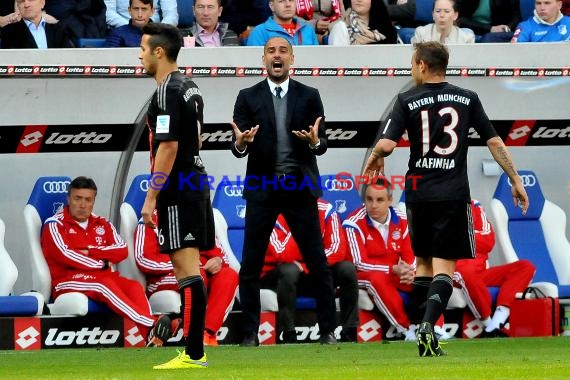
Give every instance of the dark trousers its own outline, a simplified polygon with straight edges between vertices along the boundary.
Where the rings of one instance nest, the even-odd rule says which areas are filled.
[[[308,275],[304,274],[299,266],[293,263],[284,263],[279,265],[276,269],[268,273],[261,281],[262,287],[274,290],[277,293],[279,310],[278,315],[278,321],[279,331],[294,331],[295,325],[296,299],[297,295],[315,297],[314,286]],[[345,261],[341,261],[336,263],[330,267],[332,274],[334,287],[338,288],[338,292],[340,305],[340,324],[345,332],[356,329],[358,325],[358,287],[356,271],[354,266],[351,262]]]
[[[262,287],[274,290],[277,294],[278,304],[278,332],[285,331],[295,331],[295,319],[297,291],[301,286],[299,281],[306,279],[298,265],[294,263],[282,263],[262,278],[261,283]],[[304,292],[299,289],[300,294]]]
[[[346,261],[341,261],[331,266],[334,286],[339,288],[340,318],[340,323],[344,332],[357,328],[359,324],[358,309],[358,286],[356,270],[352,262]]]
[[[272,192],[267,200],[255,201],[248,200],[246,210],[243,255],[239,278],[240,301],[243,312],[243,330],[245,334],[257,333],[259,328],[260,306],[259,292],[260,288],[260,277],[269,240],[270,235],[274,227],[278,214],[283,215],[299,248],[304,261],[313,279],[317,303],[317,313],[321,336],[333,331],[335,327],[335,310],[332,275],[325,257],[319,221],[316,198],[307,191],[303,190],[295,191],[283,191],[278,190]]]

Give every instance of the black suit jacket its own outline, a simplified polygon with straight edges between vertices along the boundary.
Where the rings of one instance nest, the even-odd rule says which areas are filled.
[[[238,152],[235,146],[235,135],[232,142],[232,153],[239,158],[249,155],[246,174],[248,181],[244,191],[244,198],[252,200],[263,200],[267,198],[270,190],[263,189],[261,179],[263,175],[269,180],[273,179],[275,172],[277,138],[273,100],[267,79],[249,88],[241,90],[238,95],[234,108],[233,120],[242,132],[258,125],[259,129],[252,143],[248,144],[244,153]],[[311,150],[306,142],[299,139],[291,133],[291,138],[294,158],[299,162],[299,168],[302,174],[310,179],[313,186],[307,187],[316,198],[321,196],[320,178],[315,155],[322,155],[327,149],[327,138],[325,133],[324,112],[323,105],[318,90],[291,79],[290,78],[287,96],[287,109],[286,124],[289,131],[307,129],[313,125],[318,117],[323,117],[319,127],[319,134],[320,145],[317,149]]]
[[[1,44],[2,49],[15,49],[38,48],[36,43],[24,20],[20,20],[19,22],[5,26],[1,31]],[[62,24],[59,23],[55,24],[46,24],[45,27],[46,37],[48,48],[70,48],[74,47],[68,36],[66,29]]]

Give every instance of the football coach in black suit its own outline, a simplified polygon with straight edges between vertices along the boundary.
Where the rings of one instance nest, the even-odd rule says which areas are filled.
[[[322,155],[327,149],[327,139],[325,133],[322,102],[318,90],[307,86],[289,78],[289,69],[294,61],[292,46],[283,37],[270,38],[265,45],[262,60],[267,70],[267,79],[251,87],[240,91],[235,103],[232,126],[234,133],[232,152],[238,159],[249,155],[243,196],[247,200],[243,254],[240,273],[240,301],[243,311],[243,326],[244,336],[241,346],[257,346],[260,310],[259,280],[270,235],[279,214],[283,214],[313,278],[320,332],[320,343],[333,344],[337,342],[333,333],[336,326],[332,276],[325,257],[317,209],[317,199],[322,193],[316,155]]]

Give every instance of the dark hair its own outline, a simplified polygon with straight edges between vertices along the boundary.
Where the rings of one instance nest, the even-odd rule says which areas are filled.
[[[152,10],[153,6],[153,0],[138,0],[142,3],[146,5],[150,5]],[[129,0],[129,8],[131,7],[134,0]]]
[[[143,34],[150,35],[149,43],[150,49],[153,50],[157,47],[162,47],[164,50],[169,61],[173,62],[176,61],[177,57],[183,43],[182,35],[178,29],[170,24],[158,23],[149,23],[143,27]]]
[[[383,0],[371,0],[371,7],[369,13],[369,20],[368,25],[370,30],[376,30],[384,35],[387,39],[379,41],[375,43],[382,44],[397,44],[397,34],[396,30],[393,25],[388,13],[387,7]]]
[[[217,0],[218,5],[219,7],[223,7],[222,0]],[[193,7],[195,7],[195,5],[196,1],[194,1]]]
[[[72,189],[89,189],[94,190],[96,194],[97,192],[97,187],[93,179],[84,176],[80,176],[73,179],[68,188],[68,195],[70,195]]]
[[[448,0],[452,5],[452,9],[456,12],[460,11],[459,10],[459,6],[458,8],[457,1],[455,0]],[[434,1],[433,10],[435,10],[435,8],[437,0]]]
[[[445,74],[449,60],[449,52],[446,46],[436,41],[416,43],[414,46],[415,50],[414,58],[416,63],[422,61],[427,65],[429,70],[433,73],[438,73]]]
[[[364,184],[363,188],[363,192],[362,194],[365,199],[367,188],[371,187],[378,190],[386,189],[387,191],[388,198],[392,198],[392,186],[390,182],[385,176],[381,175],[380,176],[376,176],[372,178]]]

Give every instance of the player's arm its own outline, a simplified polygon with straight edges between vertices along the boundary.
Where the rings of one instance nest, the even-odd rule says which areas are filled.
[[[398,143],[389,139],[381,138],[372,150],[364,169],[363,175],[367,176],[372,177],[384,174],[384,158],[388,156],[392,153],[397,144]]]
[[[384,174],[384,158],[390,155],[393,151],[404,132],[405,111],[399,96],[395,103],[390,116],[382,131],[381,137],[372,150],[365,167],[363,173],[366,176],[372,177]]]
[[[498,135],[487,140],[487,146],[496,162],[498,163],[511,180],[512,187],[511,189],[515,206],[520,206],[524,215],[529,208],[529,201],[528,196],[520,178],[518,175],[517,171],[511,156],[507,148],[502,140]]]
[[[149,182],[153,184],[153,186],[149,186],[141,212],[144,224],[152,228],[156,227],[152,217],[154,211],[156,207],[156,201],[162,187],[166,182],[166,178],[170,175],[178,150],[178,141],[161,141],[157,150],[154,163],[154,169]]]

